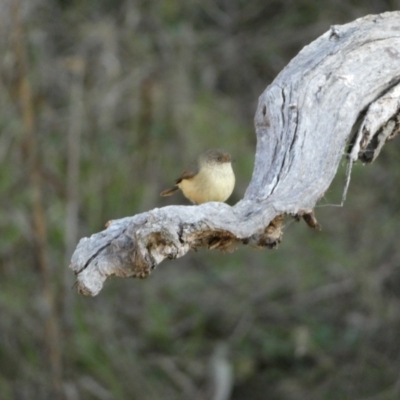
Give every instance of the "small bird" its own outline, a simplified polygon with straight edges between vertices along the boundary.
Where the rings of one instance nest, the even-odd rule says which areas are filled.
[[[176,181],[176,185],[171,188],[161,192],[160,196],[169,196],[181,189],[185,197],[195,204],[200,204],[213,201],[218,202],[223,202],[227,200],[232,193],[235,183],[235,176],[231,164],[232,160],[229,153],[220,149],[209,149],[198,157],[193,168],[185,169]]]

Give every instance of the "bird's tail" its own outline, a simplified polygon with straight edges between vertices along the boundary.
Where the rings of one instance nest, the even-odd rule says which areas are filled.
[[[161,196],[165,197],[166,196],[170,196],[174,194],[178,189],[179,191],[179,187],[176,185],[169,189],[167,189],[161,192],[160,195]]]

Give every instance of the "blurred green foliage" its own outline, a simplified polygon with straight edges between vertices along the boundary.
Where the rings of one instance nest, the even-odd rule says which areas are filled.
[[[315,210],[324,231],[316,232],[287,218],[283,242],[277,251],[260,251],[243,247],[229,255],[204,250],[163,264],[146,281],[110,280],[98,298],[79,297],[71,287],[72,275],[65,268],[78,239],[103,229],[106,221],[170,204],[188,204],[183,197],[159,198],[159,192],[169,186],[187,162],[208,147],[224,147],[234,155],[237,184],[230,205],[241,199],[251,177],[256,143],[252,120],[258,96],[286,64],[304,46],[335,24],[344,23],[366,14],[398,9],[400,1],[331,1],[327,2],[278,0],[130,1],[35,0],[19,2],[29,63],[28,77],[33,93],[36,130],[48,240],[45,247],[51,264],[50,283],[55,293],[56,322],[60,330],[63,391],[66,399],[205,399],[210,381],[210,360],[221,342],[229,346],[228,360],[234,371],[233,399],[399,399],[400,296],[399,197],[395,187],[400,178],[398,143],[390,143],[372,167],[354,166],[347,202],[338,208],[345,180],[345,165]],[[0,273],[0,391],[2,399],[53,399],[43,323],[47,314],[32,223],[32,206],[25,138],[15,86],[15,51],[12,40],[14,29],[9,0],[0,5],[0,194]],[[72,198],[67,185],[73,151],[68,141],[78,130],[79,175],[75,183],[80,208],[75,221],[68,220],[66,209]],[[77,224],[77,237],[65,238],[69,224]]]

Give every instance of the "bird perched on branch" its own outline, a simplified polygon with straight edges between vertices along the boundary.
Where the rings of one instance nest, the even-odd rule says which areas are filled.
[[[223,202],[227,200],[233,191],[235,183],[235,176],[231,164],[232,160],[229,153],[220,149],[209,149],[198,157],[193,168],[185,169],[177,180],[175,186],[162,192],[160,196],[170,196],[180,189],[183,193],[185,197],[195,204],[199,204],[212,201],[219,202]]]

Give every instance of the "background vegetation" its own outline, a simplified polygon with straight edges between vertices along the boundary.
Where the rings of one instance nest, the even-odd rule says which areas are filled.
[[[400,228],[398,222],[400,203],[396,185],[400,179],[398,142],[389,145],[372,167],[355,166],[348,198],[343,208],[338,207],[344,183],[343,170],[315,211],[324,231],[317,232],[287,219],[283,244],[276,251],[259,251],[244,247],[229,255],[205,250],[162,265],[147,281],[112,279],[96,299],[76,295],[68,263],[79,238],[101,230],[106,221],[174,203],[187,204],[183,197],[159,198],[159,192],[170,185],[185,163],[209,147],[224,147],[234,155],[238,184],[230,201],[232,205],[242,197],[252,174],[255,140],[252,120],[259,94],[298,51],[333,25],[347,22],[367,14],[400,9],[400,0],[349,1],[275,0],[118,0],[1,0],[0,5],[0,276],[0,398],[5,399],[141,399],[215,399],[215,383],[233,381],[232,400],[299,399],[399,399],[400,390]],[[217,375],[220,370],[226,371],[224,380]]]

